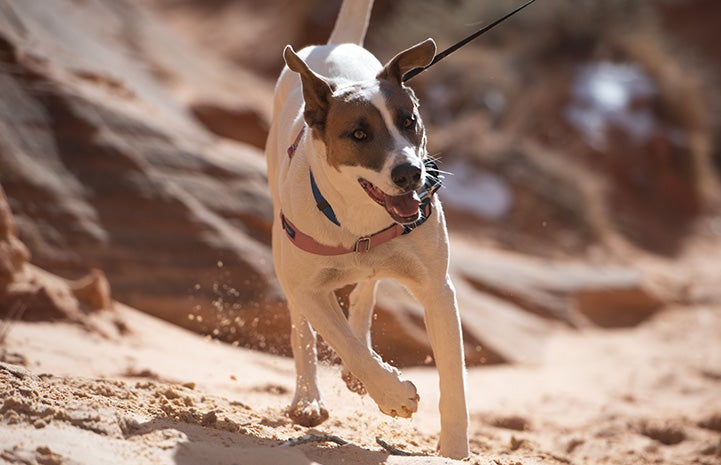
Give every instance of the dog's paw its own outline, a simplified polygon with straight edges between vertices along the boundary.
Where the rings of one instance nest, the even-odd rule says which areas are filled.
[[[463,421],[457,421],[463,417],[460,414],[455,417],[453,422],[442,427],[437,449],[438,453],[443,456],[459,460],[467,457],[470,455],[467,423]]]
[[[346,385],[349,390],[361,396],[366,394],[367,392],[363,383],[348,370],[344,368],[342,371],[342,378]]]
[[[287,415],[294,423],[308,427],[314,427],[322,423],[328,419],[329,415],[328,411],[325,407],[322,402],[318,400],[310,401],[300,401],[290,405],[286,411]]]
[[[385,414],[394,417],[410,418],[417,410],[420,398],[418,394],[415,386],[411,381],[400,381],[395,390],[388,389],[384,392],[380,402],[376,399],[380,410]]]
[[[457,460],[461,460],[468,457],[470,454],[468,440],[466,436],[462,436],[454,439],[441,438],[437,448],[439,455]]]

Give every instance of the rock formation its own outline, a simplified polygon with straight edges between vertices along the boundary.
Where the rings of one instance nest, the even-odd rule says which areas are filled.
[[[245,46],[210,49],[217,37],[198,37],[217,27],[218,37],[234,37],[228,29],[248,18],[250,2],[215,2],[211,12],[205,2],[169,2],[161,0],[87,0],[81,8],[71,0],[0,3],[0,180],[8,199],[0,204],[3,221],[0,240],[0,314],[7,318],[74,318],[98,308],[111,308],[110,288],[115,299],[182,326],[236,344],[289,355],[289,324],[284,300],[273,273],[270,248],[271,204],[267,189],[262,148],[269,125],[273,75],[280,68],[280,49],[289,41],[298,47],[325,34],[326,22],[310,17],[312,7],[295,5],[293,15],[267,17],[266,28],[302,16],[301,24],[322,23],[311,35],[305,27],[275,28],[276,34],[257,34],[262,25],[238,32]],[[590,28],[591,42],[574,42],[576,32],[540,14],[529,19],[550,27],[541,37],[466,50],[414,81],[427,115],[433,149],[450,172],[440,198],[445,199],[454,242],[451,271],[460,294],[469,364],[534,360],[548,331],[559,325],[616,327],[640,324],[670,300],[653,293],[643,272],[633,267],[625,252],[671,256],[681,250],[694,225],[715,206],[719,189],[711,158],[711,102],[699,98],[700,81],[677,78],[683,66],[655,37],[646,49]],[[614,118],[598,133],[569,116],[589,106],[580,68],[622,74],[626,68],[613,68],[611,54],[617,62],[634,64],[651,86],[623,110],[637,111],[657,124],[640,141]],[[432,363],[423,325],[422,310],[403,290],[390,283],[381,284],[373,336],[378,352],[401,365]],[[397,35],[403,20],[382,0],[370,47],[384,60],[413,39]],[[580,263],[593,254],[609,254],[602,267]],[[579,50],[563,48],[567,41],[584,45]],[[252,14],[271,15],[271,5]],[[480,8],[473,2],[461,2],[465,8]],[[594,55],[594,44],[607,52]],[[475,66],[485,73],[468,73]]]

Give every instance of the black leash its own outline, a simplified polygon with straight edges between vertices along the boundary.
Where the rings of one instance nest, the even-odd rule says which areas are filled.
[[[403,77],[403,82],[406,82],[418,74],[434,65],[444,58],[491,29],[520,11],[535,1],[536,0],[529,0],[529,1],[513,10],[502,17],[489,24],[443,51],[435,55],[435,56],[431,63],[424,67],[416,68],[406,73]]]

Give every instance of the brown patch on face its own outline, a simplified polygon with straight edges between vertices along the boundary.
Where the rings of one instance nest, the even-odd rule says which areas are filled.
[[[425,130],[419,112],[419,102],[412,89],[395,83],[391,81],[382,80],[380,83],[380,89],[390,110],[395,122],[397,130],[413,145],[424,149],[425,141],[424,142]],[[408,119],[412,120],[412,124],[408,127]]]
[[[381,113],[371,100],[373,94],[380,93],[391,116],[395,132],[400,133],[411,145],[420,146],[424,143],[424,131],[417,108],[418,102],[412,90],[387,81],[383,80],[367,84],[358,84],[340,91],[332,97],[324,132],[320,136],[324,139],[328,153],[328,161],[336,170],[343,166],[360,166],[380,172],[389,154],[396,148],[393,133],[389,130]]]
[[[342,166],[363,166],[376,171],[381,170],[388,152],[392,149],[393,141],[380,113],[368,98],[373,92],[369,86],[358,85],[344,91],[338,95],[334,96],[327,118],[325,131],[323,135],[328,151],[328,161],[334,168],[338,169]]]

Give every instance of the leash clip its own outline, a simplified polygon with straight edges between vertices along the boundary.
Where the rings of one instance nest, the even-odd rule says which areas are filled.
[[[441,186],[441,182],[437,182],[429,186],[420,192],[419,193],[419,197],[421,201],[421,202],[431,197],[439,190]]]

